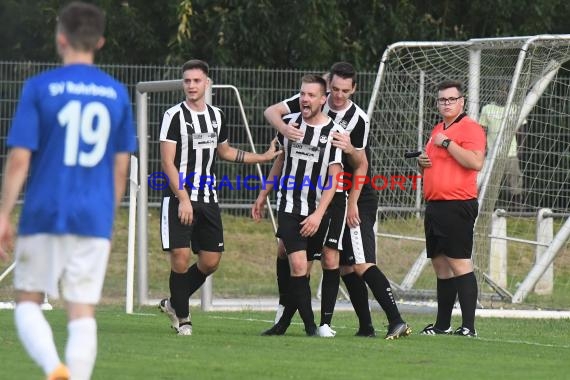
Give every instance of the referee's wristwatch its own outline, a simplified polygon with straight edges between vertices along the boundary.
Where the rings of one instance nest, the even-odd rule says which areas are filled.
[[[442,141],[441,146],[446,149],[448,149],[449,146],[452,141],[451,139],[446,139]]]

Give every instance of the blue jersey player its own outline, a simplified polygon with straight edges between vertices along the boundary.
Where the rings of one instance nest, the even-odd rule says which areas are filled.
[[[24,183],[28,178],[15,247],[15,261],[14,284],[16,291],[15,323],[21,341],[30,356],[43,370],[49,379],[90,379],[97,352],[97,331],[94,306],[99,302],[109,254],[113,220],[116,207],[125,189],[130,152],[135,150],[136,142],[129,96],[123,85],[93,65],[95,51],[102,47],[105,18],[99,7],[74,1],[61,10],[57,22],[56,45],[64,66],[34,76],[25,83],[8,137],[9,153],[4,173],[0,211],[0,257],[8,259],[6,251],[11,244],[12,230],[9,218]],[[60,284],[68,315],[68,338],[65,349],[65,361],[61,361],[54,343],[51,329],[40,308],[45,293],[57,299]]]

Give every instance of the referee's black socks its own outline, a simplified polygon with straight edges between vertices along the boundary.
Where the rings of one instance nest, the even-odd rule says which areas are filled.
[[[476,305],[477,304],[478,288],[476,278],[473,272],[471,272],[455,278],[458,292],[458,297],[462,313],[462,326],[468,328],[472,331],[475,331],[474,324]]]
[[[457,291],[456,278],[443,279],[437,278],[437,302],[438,306],[435,327],[441,330],[446,330],[451,327],[451,316],[457,295]]]

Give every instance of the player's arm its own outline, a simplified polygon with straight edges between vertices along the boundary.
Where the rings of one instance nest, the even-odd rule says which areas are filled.
[[[447,149],[450,155],[462,166],[469,169],[480,171],[483,167],[485,156],[484,150],[474,150],[466,149],[461,146],[457,143],[452,140],[449,144]],[[449,139],[446,135],[442,133],[438,133],[434,138],[434,145],[441,147],[444,140]]]
[[[356,149],[351,142],[352,134],[357,132],[353,131],[350,135],[346,133],[334,132],[333,137],[332,145],[340,149],[345,153],[350,164],[354,168],[353,177],[353,184],[350,190],[347,205],[347,215],[346,219],[349,227],[356,227],[360,222],[359,214],[357,204],[363,185],[371,179],[366,178],[368,167],[368,163],[364,149]]]
[[[318,206],[313,213],[312,213],[300,223],[302,227],[300,231],[301,236],[307,237],[312,236],[317,232],[323,217],[334,196],[337,189],[338,181],[338,176],[342,170],[341,164],[337,163],[331,163],[328,168],[328,178],[331,179],[331,185],[327,184],[326,189],[322,192],[320,201]]]
[[[174,163],[176,151],[176,143],[172,141],[161,141],[160,146],[161,166],[169,181],[170,188],[179,200],[179,205],[178,216],[182,224],[189,225],[193,222],[193,211],[189,195],[183,184],[180,184],[180,176]]]
[[[265,206],[269,193],[273,190],[275,183],[280,180],[280,176],[284,162],[284,155],[279,155],[275,160],[269,173],[267,177],[268,180],[265,185],[259,193],[257,198],[252,206],[251,215],[254,220],[258,221],[262,218],[263,214],[263,210]]]
[[[239,163],[253,164],[271,161],[277,156],[281,154],[284,151],[276,149],[277,139],[273,139],[267,151],[262,154],[253,153],[240,150],[230,146],[227,140],[217,145],[217,155],[224,160]]]
[[[346,218],[348,226],[351,228],[358,226],[360,223],[359,212],[357,203],[365,183],[369,182],[371,179],[367,178],[368,164],[367,158],[364,150],[355,150],[353,154],[349,156],[349,163],[355,168],[354,170],[353,185],[349,192],[347,203],[347,214]]]
[[[280,102],[275,104],[274,104],[265,109],[264,115],[269,124],[276,128],[278,132],[282,134],[290,140],[295,141],[301,140],[305,134],[301,130],[297,128],[298,126],[296,123],[288,124],[283,121],[283,117],[291,112],[284,102]]]
[[[115,193],[115,207],[116,209],[119,205],[126,188],[130,158],[130,153],[124,152],[115,154],[114,171]]]
[[[13,230],[10,221],[10,215],[17,201],[18,197],[27,178],[31,159],[31,151],[25,148],[15,147],[10,150],[6,163],[3,177],[2,188],[2,194],[0,200],[0,257],[4,260],[8,259],[7,251],[12,245]]]

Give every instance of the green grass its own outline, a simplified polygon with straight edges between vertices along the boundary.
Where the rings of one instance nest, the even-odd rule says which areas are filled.
[[[452,379],[552,379],[566,378],[570,367],[567,360],[570,355],[570,320],[543,321],[539,320],[478,319],[479,339],[449,336],[421,336],[416,333],[431,317],[411,315],[407,318],[416,331],[412,336],[395,341],[353,337],[357,321],[351,312],[337,312],[332,323],[338,332],[334,339],[310,338],[304,336],[300,323],[294,323],[284,337],[263,337],[258,334],[271,325],[272,314],[265,312],[203,312],[193,309],[194,335],[189,337],[178,337],[169,328],[169,321],[155,309],[145,308],[138,310],[146,315],[126,315],[118,306],[103,306],[98,313],[99,339],[99,352],[93,379],[324,379]],[[42,375],[40,371],[25,354],[12,327],[12,311],[0,311],[0,356],[2,360],[2,378],[39,379]],[[63,352],[66,330],[64,313],[60,310],[45,312],[53,327],[59,351]],[[385,333],[383,316],[375,312],[375,325],[380,334]]]
[[[353,337],[357,323],[353,312],[336,312],[332,325],[339,332],[334,339],[306,338],[297,319],[285,337],[260,337],[259,333],[271,326],[272,312],[203,312],[193,309],[194,335],[190,337],[178,337],[171,332],[167,319],[154,308],[137,307],[138,315],[126,315],[123,310],[125,282],[127,221],[126,210],[121,210],[115,228],[115,236],[104,289],[104,298],[98,312],[99,338],[99,355],[93,379],[182,379],[369,379],[373,378],[444,379],[448,378],[477,379],[500,378],[504,379],[565,378],[570,368],[570,320],[524,320],[477,318],[479,339],[455,337],[426,337],[417,335],[417,331],[433,320],[433,315],[404,314],[415,331],[411,337],[393,342]],[[274,267],[275,243],[270,222],[253,223],[250,219],[224,215],[226,249],[219,269],[214,278],[215,297],[241,297],[276,296]],[[1,378],[40,379],[42,374],[21,347],[13,327],[13,311],[0,310],[0,356],[2,360]],[[158,231],[158,210],[152,208],[149,212],[149,298],[160,298],[168,294],[169,265],[166,256],[161,252]],[[423,247],[423,243],[380,239],[379,264],[391,278],[400,281]],[[531,296],[527,304],[540,306],[555,303],[567,309],[570,302],[570,280],[567,251],[557,261],[555,296]],[[65,317],[60,303],[55,303],[56,310],[45,313],[52,324],[59,351],[63,352],[66,332]],[[531,260],[532,250],[512,243],[509,247],[509,265],[515,267]],[[430,270],[425,270],[418,282],[418,287],[434,289],[435,281]],[[0,284],[0,301],[13,298],[10,277]],[[383,224],[384,231],[396,233],[411,226],[388,221]],[[375,325],[381,336],[385,333],[385,317],[374,309]],[[531,227],[520,223],[513,232],[531,238]],[[320,275],[319,268],[314,268],[311,288],[316,289]],[[516,281],[520,274],[514,270],[509,281]],[[417,220],[412,227],[421,229],[421,223]],[[458,326],[460,321],[455,319],[452,326]],[[2,263],[0,272],[9,264]]]

